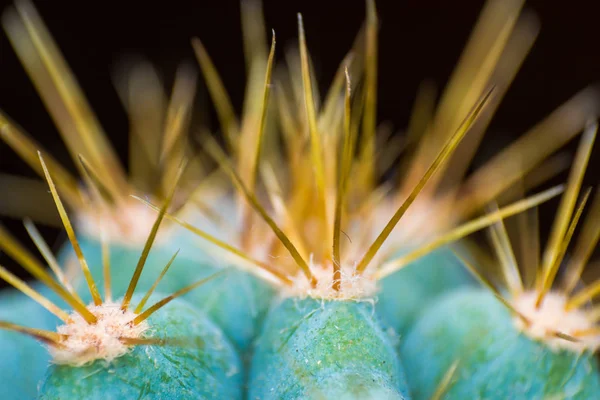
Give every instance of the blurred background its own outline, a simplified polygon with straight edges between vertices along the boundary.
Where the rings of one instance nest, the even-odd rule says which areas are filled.
[[[238,0],[211,0],[154,2],[140,1],[110,1],[94,2],[37,0],[35,4],[78,79],[92,106],[124,162],[127,154],[127,118],[113,85],[115,73],[123,62],[133,57],[145,57],[157,67],[169,89],[177,66],[186,61],[196,68],[190,40],[195,35],[202,40],[218,69],[237,109],[241,111],[245,79],[245,71],[240,23],[240,5]],[[525,7],[535,12],[541,22],[541,33],[492,122],[475,163],[488,158],[581,89],[600,80],[600,47],[597,18],[600,5],[593,1],[569,1],[529,0]],[[455,2],[439,0],[380,0],[376,2],[380,20],[379,55],[378,121],[389,121],[397,131],[406,127],[418,85],[427,78],[442,90],[476,21],[484,1],[466,0]],[[297,39],[296,12],[303,13],[308,43],[322,90],[327,87],[343,57],[349,49],[364,19],[365,7],[363,0],[279,1],[263,1],[267,28],[276,30],[279,60],[283,55],[283,48]],[[0,108],[15,120],[62,162],[73,169],[73,164],[50,118],[3,32],[0,36]],[[0,172],[35,177],[34,173],[4,144],[0,142]],[[597,143],[584,184],[597,186],[600,173],[600,153]],[[24,243],[33,247],[19,221],[3,219],[3,223]],[[540,210],[542,228],[549,228],[558,200],[543,205]],[[59,243],[63,238],[62,233],[55,229],[40,227],[50,245]],[[201,79],[197,103],[210,108],[210,102]],[[7,257],[0,254],[0,263],[14,270],[15,264]],[[566,172],[544,186],[566,181]],[[211,110],[207,115],[210,125],[216,127],[217,122]],[[10,6],[11,1],[0,0],[0,11]],[[566,150],[572,152],[576,144],[575,140]],[[11,195],[0,188],[0,195]]]

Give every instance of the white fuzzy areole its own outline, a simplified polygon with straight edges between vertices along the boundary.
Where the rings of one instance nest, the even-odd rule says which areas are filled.
[[[69,336],[61,342],[62,346],[58,347],[53,346],[49,348],[54,363],[80,366],[98,360],[105,360],[109,362],[127,353],[133,347],[125,344],[118,338],[141,338],[144,332],[149,329],[148,323],[144,321],[136,325],[130,323],[138,315],[129,310],[125,311],[121,310],[121,304],[115,303],[106,303],[99,306],[91,305],[87,307],[99,320],[94,324],[90,324],[74,311],[70,316],[71,321],[57,328],[57,333]]]
[[[557,337],[553,332],[558,332],[572,336],[578,331],[583,331],[595,327],[594,323],[588,317],[584,310],[576,309],[566,311],[565,307],[568,300],[566,296],[560,293],[550,292],[545,296],[538,309],[535,305],[538,295],[537,291],[528,291],[517,297],[512,303],[513,307],[530,321],[528,325],[519,317],[514,318],[516,328],[533,339],[544,342],[548,347],[555,351],[562,350],[570,350],[578,353],[586,351],[596,351],[600,345],[600,337],[596,335],[583,336],[576,342]]]
[[[283,295],[286,297],[309,297],[317,299],[332,300],[352,300],[359,301],[372,299],[377,292],[378,288],[377,283],[367,272],[360,274],[355,273],[355,265],[342,265],[341,272],[341,282],[339,291],[333,289],[333,268],[331,264],[313,264],[311,261],[310,268],[312,273],[318,281],[316,288],[311,287],[310,283],[303,273],[299,272],[296,276],[292,278],[293,285],[284,289]]]
[[[132,247],[139,247],[144,245],[151,231],[153,225],[156,220],[158,213],[148,206],[136,200],[131,200],[119,206],[103,209],[84,210],[79,212],[77,218],[78,228],[88,236],[95,238],[100,242],[102,229],[105,231],[110,242]],[[169,232],[162,227],[156,238],[156,242],[160,243],[164,238],[168,236]]]

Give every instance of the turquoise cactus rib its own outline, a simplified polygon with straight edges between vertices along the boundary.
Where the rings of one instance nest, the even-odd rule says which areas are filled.
[[[1,396],[2,400],[32,400],[36,398],[38,387],[50,362],[50,357],[46,349],[39,341],[22,333],[0,330],[0,382],[2,382]],[[28,327],[54,331],[60,320],[36,302],[16,289],[7,288],[0,291],[0,319]],[[47,288],[38,282],[32,284],[32,287],[54,301],[57,296],[53,296]]]
[[[61,365],[53,365],[49,370],[45,381],[41,387],[40,400],[98,399],[109,400],[146,398],[165,399],[241,399],[243,378],[241,362],[234,347],[227,339],[223,333],[210,319],[183,300],[174,300],[149,318],[151,337],[162,338],[187,338],[185,346],[137,346],[129,353],[114,360],[110,363],[99,361],[80,367]],[[151,303],[164,296],[158,294],[151,297]],[[137,296],[137,302],[142,297]]]
[[[322,301],[308,298],[304,299],[289,298],[274,306],[266,318],[262,333],[258,338],[251,368],[248,399],[290,399],[313,398],[340,399],[409,399],[403,370],[388,336],[382,329],[370,303],[350,301]]]
[[[452,363],[458,360],[459,366],[445,395],[444,400],[481,399],[497,399],[538,400],[554,398],[558,399],[587,400],[597,398],[600,391],[600,374],[597,361],[591,353],[577,354],[570,351],[553,351],[541,342],[534,341],[515,329],[512,318],[505,307],[490,293],[481,289],[457,290],[438,299],[417,322],[401,345],[401,352],[411,390],[416,400],[428,399]]]
[[[442,247],[430,253],[411,263],[400,270],[382,279],[379,284],[381,288],[378,294],[377,310],[385,324],[391,327],[400,334],[405,334],[417,317],[440,296],[452,290],[473,284],[475,282],[448,247]]]

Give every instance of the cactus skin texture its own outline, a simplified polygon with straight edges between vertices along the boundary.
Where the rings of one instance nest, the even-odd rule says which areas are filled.
[[[286,298],[272,308],[266,318],[262,333],[258,338],[252,363],[248,399],[299,399],[310,398],[321,399],[408,399],[408,392],[402,367],[389,339],[380,326],[371,304],[363,302]]]
[[[268,308],[274,291],[270,285],[243,271],[231,267],[227,273],[208,282],[199,289],[191,292],[182,297],[199,310],[207,314],[224,332],[236,346],[240,352],[244,352],[257,334],[262,320]],[[156,290],[166,293],[171,293],[195,281],[209,276],[219,271],[218,261],[209,259],[199,247],[184,246],[159,284]],[[115,297],[124,296],[141,253],[141,248],[126,247],[112,244],[110,249],[111,263],[112,290]],[[165,245],[155,245],[151,250],[137,289],[138,293],[143,293],[151,287],[163,268],[178,249],[170,242]],[[101,244],[93,238],[80,235],[79,242],[94,278],[100,290],[104,289],[102,266]],[[58,257],[60,265],[67,265],[67,260],[75,257],[70,243],[66,243],[60,251]],[[91,301],[91,297],[85,281],[82,276],[76,285],[85,301]],[[78,263],[75,258],[71,262]]]
[[[114,360],[110,364],[102,359],[81,367],[62,365],[52,365],[40,390],[40,400],[72,400],[88,399],[108,400],[145,398],[164,399],[242,399],[242,385],[241,362],[233,346],[225,337],[221,330],[204,315],[182,300],[174,300],[158,312],[149,318],[151,337],[174,338],[190,338],[191,342],[181,346],[136,346],[129,353]],[[154,294],[151,298],[156,300],[164,296]]]
[[[473,280],[448,247],[443,247],[430,253],[411,263],[400,270],[384,278],[380,282],[381,289],[378,295],[378,301],[376,305],[377,311],[386,325],[391,327],[400,334],[405,334],[417,317],[433,302],[440,296],[450,291],[463,286],[473,284]]]
[[[507,309],[490,293],[481,289],[455,291],[441,298],[427,310],[414,326],[401,346],[401,353],[414,399],[429,399],[441,379],[452,363],[458,360],[458,368],[444,399],[503,399],[526,400],[559,399],[586,400],[597,399],[600,392],[600,374],[595,356],[588,353],[578,354],[568,351],[553,352],[542,343],[534,341],[515,329],[512,318]]]
[[[27,400],[36,398],[38,387],[50,362],[50,355],[40,342],[29,336],[21,333],[4,330],[0,330],[0,365],[1,399],[6,400]],[[26,326],[54,331],[60,320],[26,295],[15,289],[7,288],[0,291],[0,319]],[[31,286],[51,299],[56,300],[48,294],[43,285],[35,283]]]

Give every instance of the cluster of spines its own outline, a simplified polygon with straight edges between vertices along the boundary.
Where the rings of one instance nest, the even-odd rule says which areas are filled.
[[[237,168],[228,162],[224,151],[219,148],[215,141],[208,141],[206,147],[209,153],[232,178],[237,189],[272,230],[295,263],[293,267],[284,267],[280,259],[278,267],[268,267],[261,261],[253,263],[275,274],[285,284],[291,283],[283,273],[298,270],[315,286],[316,280],[306,259],[310,256],[332,266],[332,285],[336,291],[340,286],[340,236],[348,187],[347,177],[351,170],[358,176],[368,178],[358,180],[362,188],[353,187],[353,194],[361,192],[378,193],[373,169],[374,157],[372,145],[375,135],[373,126],[376,59],[375,54],[377,20],[373,3],[367,2],[367,24],[363,38],[359,38],[357,52],[364,51],[366,61],[364,90],[359,96],[358,108],[365,107],[360,119],[351,115],[352,102],[349,69],[362,69],[351,62],[360,57],[346,57],[336,76],[321,115],[315,109],[314,90],[302,20],[299,14],[300,63],[299,72],[302,102],[306,123],[305,129],[294,129],[293,117],[285,96],[280,96],[282,106],[279,107],[284,138],[290,149],[288,179],[292,181],[285,199],[270,163],[278,163],[274,158],[264,162],[263,175],[267,194],[277,218],[270,217],[255,194],[264,126],[269,92],[273,45],[268,62],[258,129],[254,133],[253,140],[239,140],[252,145],[234,151],[238,163]],[[488,91],[458,125],[456,135],[447,137],[448,142],[433,159],[429,171],[425,166],[424,176],[415,182],[411,192],[401,201],[396,213],[370,246],[363,245],[368,250],[356,265],[356,272],[363,273],[394,227],[437,168],[444,168],[444,163],[474,122],[492,91]],[[230,130],[232,106],[205,50],[199,41],[194,41],[195,46],[202,69],[211,84],[210,88],[225,133]],[[481,195],[481,186],[471,181],[459,196],[459,204],[470,203],[464,215],[471,213],[483,199],[491,198],[520,175],[505,169],[506,175],[490,192]],[[539,127],[480,172],[472,181],[497,173],[500,159],[515,158],[530,150],[549,121],[545,121],[544,127]],[[412,260],[434,248],[458,239],[492,222],[501,216],[497,213],[475,221],[410,254],[407,259]],[[318,240],[303,244],[302,223],[312,217],[318,224],[317,236]],[[310,199],[318,205],[307,214],[303,211],[290,210],[294,205],[295,195]],[[509,32],[516,21],[517,5],[503,12],[511,16],[501,30]],[[346,83],[343,112],[336,112],[336,91],[342,89]],[[353,165],[360,121],[364,124],[358,161]],[[491,52],[494,60],[498,59],[508,39],[506,34]],[[246,204],[242,215],[242,231],[251,217]],[[543,154],[543,150],[524,167],[524,171],[531,169]],[[383,270],[388,274],[403,266],[396,261]],[[249,241],[241,239],[242,250],[235,249],[236,254],[252,252],[245,245]],[[476,124],[479,135],[492,116],[486,113],[485,122]],[[304,176],[298,177],[298,165],[309,165],[313,165],[313,169],[304,168]],[[447,196],[441,204],[446,205],[455,204],[453,196]],[[576,99],[565,108],[576,108],[584,99]],[[427,157],[413,163],[414,169],[427,163]],[[343,114],[343,122],[338,125],[330,119]],[[542,199],[558,194],[557,189],[544,193]],[[506,83],[502,81],[501,92],[505,90],[512,75],[509,71]],[[327,143],[329,150],[332,157],[325,157],[324,147]],[[373,198],[367,195],[363,205],[370,205]],[[373,232],[372,225],[362,229],[369,234]],[[324,125],[331,130],[326,136],[322,131]],[[245,261],[252,260],[250,254],[242,254]],[[249,156],[243,152],[248,148],[253,151]],[[494,19],[488,9],[487,19]],[[577,128],[573,126],[566,130],[575,132]],[[203,237],[208,238],[206,234],[195,228]],[[519,65],[519,55],[513,69]],[[524,207],[512,207],[513,212]],[[434,141],[433,137],[428,136],[428,141]],[[269,246],[270,250],[277,251],[275,247]],[[523,56],[528,47],[524,45]],[[340,137],[337,128],[342,128]],[[277,219],[284,227],[275,223]]]
[[[26,0],[16,2],[16,9],[10,9],[3,15],[2,23],[14,48],[38,90],[57,126],[81,177],[88,185],[87,191],[81,189],[77,178],[52,157],[34,140],[5,115],[0,112],[0,136],[10,146],[42,177],[44,173],[37,159],[37,152],[42,151],[62,196],[70,207],[80,214],[90,214],[98,218],[108,218],[119,224],[119,210],[131,202],[130,195],[140,193],[162,201],[175,177],[182,157],[190,160],[183,180],[186,184],[186,191],[181,184],[174,202],[179,210],[199,196],[205,188],[191,188],[204,173],[200,160],[194,154],[186,135],[189,126],[196,76],[186,68],[179,69],[171,97],[167,104],[145,104],[148,98],[156,99],[164,96],[151,67],[141,64],[121,90],[130,116],[130,177],[126,174],[77,82],[34,7]],[[19,194],[22,181],[11,179],[6,182]],[[43,210],[35,214],[38,219],[54,221],[52,215],[44,215]],[[127,235],[116,236],[113,241],[127,241]],[[147,127],[149,117],[156,122],[155,126]],[[90,187],[98,187],[92,193]]]
[[[28,230],[37,246],[44,250],[43,254],[57,276],[58,282],[21,246],[3,228],[0,232],[2,239],[2,248],[19,261],[24,268],[50,288],[89,324],[95,324],[98,318],[90,311],[75,290],[71,287],[51,253],[47,251],[47,245],[39,235],[32,224],[27,224]],[[105,282],[105,300],[103,300],[92,277],[70,221],[41,153],[39,153],[39,160],[65,229],[79,261],[95,306],[101,306],[107,302],[112,303],[112,294],[110,288],[110,261],[107,253],[103,254],[103,263]],[[216,274],[193,283],[162,299],[144,310],[148,300],[163,276],[168,270],[177,254],[176,252],[166,265],[155,282],[135,308],[135,317],[127,324],[138,325],[144,322],[154,313],[176,298],[182,296],[213,278]],[[126,312],[131,306],[131,301],[147,258],[167,209],[175,192],[176,183],[166,199],[154,223],[120,306],[121,312]],[[71,317],[50,300],[32,288],[26,283],[4,268],[0,266],[0,277],[30,297],[67,324],[72,322]],[[22,332],[31,335],[58,348],[64,348],[64,343],[67,338],[64,334],[20,326],[6,321],[0,321],[1,328]],[[173,340],[138,337],[118,337],[126,345],[163,345],[169,343],[182,343],[178,340]],[[109,245],[105,241],[104,248]],[[176,182],[181,174],[181,168]],[[75,359],[78,354],[72,354]]]
[[[600,337],[597,307],[588,307],[589,303],[600,294],[600,280],[587,285],[580,286],[581,276],[600,238],[600,226],[598,222],[600,206],[600,198],[597,192],[578,239],[569,260],[563,265],[574,234],[592,192],[592,188],[585,189],[581,200],[577,201],[598,129],[597,123],[592,123],[586,130],[581,140],[571,171],[568,184],[558,209],[546,248],[540,258],[540,244],[537,215],[534,211],[519,216],[518,234],[520,259],[517,258],[504,222],[500,221],[491,228],[489,234],[491,243],[498,261],[500,278],[507,293],[501,292],[491,280],[463,256],[457,254],[464,264],[484,285],[492,291],[517,319],[521,321],[525,330],[534,322],[515,305],[515,301],[528,291],[535,295],[535,309],[539,310],[548,294],[552,291],[566,299],[564,306],[565,313],[580,309],[586,313],[593,327],[583,330],[568,332],[558,327],[547,332],[548,338],[556,338],[575,343],[581,342],[590,337]],[[484,270],[492,270],[493,260],[483,261]],[[556,284],[560,267],[563,267],[561,283]],[[596,349],[594,344],[590,350]]]
[[[314,184],[316,188],[317,214],[319,229],[320,247],[287,238],[302,230],[299,220],[308,216],[280,207],[285,197],[277,192],[278,184],[275,174],[269,174],[269,162],[261,161],[275,47],[274,33],[270,52],[262,51],[260,21],[246,29],[253,45],[248,47],[250,77],[248,98],[259,100],[248,109],[241,124],[237,122],[230,101],[207,53],[199,40],[192,41],[201,67],[207,80],[229,148],[234,153],[237,167],[228,169],[242,195],[238,244],[241,250],[196,229],[196,233],[277,276],[278,280],[290,284],[288,267],[282,272],[253,257],[254,247],[264,251],[264,236],[256,233],[256,217],[249,210],[254,207],[273,231],[261,230],[272,244],[267,250],[277,251],[276,238],[289,251],[296,265],[315,286],[315,282],[306,259],[310,254],[333,267],[333,289],[339,290],[341,255],[340,235],[347,196],[359,202],[358,209],[373,208],[382,189],[377,187],[375,137],[377,18],[374,3],[367,0],[367,23],[356,44],[357,48],[346,57],[337,74],[321,116],[317,113],[311,72],[302,19],[299,14],[300,70],[303,104],[306,115],[309,151],[304,160],[314,165],[314,173],[296,182],[297,176],[291,176],[294,187],[289,190],[290,199]],[[463,154],[472,155],[492,114],[535,36],[535,29],[526,23],[517,23],[521,1],[507,6],[493,2],[486,8],[463,57],[462,68],[477,62],[485,64],[465,94],[457,87],[466,74],[459,67],[416,151],[405,180],[394,197],[400,206],[356,266],[357,273],[363,272],[427,181],[431,180],[422,196],[429,198],[441,180],[441,173],[433,174],[437,169],[450,171],[451,179],[460,177],[465,168],[455,158],[446,162],[468,129],[475,130],[468,148],[461,146]],[[82,149],[93,158],[90,162],[80,162],[82,177],[102,185],[95,193],[103,205],[109,193],[109,204],[117,203],[133,192],[111,156],[112,152],[97,152],[99,148],[109,148],[95,118],[83,118],[92,114],[69,71],[33,8],[20,2],[19,11],[24,21],[23,27],[15,18],[5,18],[7,28],[14,40],[29,36],[31,44],[16,44],[26,65],[32,65],[24,49],[34,46],[51,78],[45,97],[56,91],[69,111],[72,121],[56,119],[72,152],[81,158],[77,151]],[[461,209],[458,215],[467,216],[537,163],[547,150],[539,149],[532,155],[533,144],[539,145],[538,136],[560,116],[554,116],[476,173],[457,191],[451,190],[436,204],[441,210],[457,204]],[[177,94],[175,90],[163,142],[163,149],[171,149],[174,143],[180,143],[192,93]],[[377,274],[382,277],[432,249],[483,227],[486,223],[470,223],[472,228],[455,231],[433,244],[386,265]],[[5,119],[2,129],[3,138],[34,165],[30,157],[38,146]],[[259,173],[262,168],[269,200],[287,229],[278,228],[254,195]],[[81,193],[72,183],[76,181],[52,159],[49,166],[69,199],[80,199]],[[291,133],[289,127],[290,109],[283,100],[279,110],[286,140],[305,146],[304,131]],[[358,75],[364,68],[364,81],[353,107],[362,111],[351,115],[352,103],[349,70],[355,70]],[[343,88],[345,79],[346,85],[342,124],[335,123],[337,91]],[[223,167],[225,158],[212,140],[205,146]],[[587,102],[583,95],[563,107],[557,114],[561,115]],[[479,104],[475,101],[490,80],[497,83],[492,97],[484,95]],[[510,161],[525,153],[529,154],[519,173],[513,170]],[[505,175],[491,189],[480,183],[491,176],[499,176],[499,170]],[[169,182],[176,160],[167,157],[166,176],[160,181]],[[30,70],[32,77],[44,88],[43,74]],[[490,49],[482,56],[478,46],[487,40],[491,43]],[[497,64],[510,49],[515,60]],[[361,178],[350,187],[347,177],[352,172]],[[248,14],[261,16],[256,7],[248,6]],[[333,157],[325,157],[324,144],[333,150]],[[576,122],[564,129],[570,132],[577,131]],[[264,84],[258,85],[260,72],[264,72]],[[148,172],[157,166],[132,169]],[[369,235],[375,231],[369,226],[362,230]],[[79,200],[73,200],[72,206],[83,208]],[[569,133],[560,136],[559,144],[569,137]],[[167,151],[157,159],[162,160],[173,152]],[[360,149],[356,163],[352,161],[357,148]],[[454,136],[448,134],[449,126],[456,129]],[[333,132],[323,135],[323,125]],[[142,159],[138,151],[132,162]],[[301,162],[305,156],[303,149],[299,155]],[[521,44],[514,38],[527,38]],[[438,158],[431,151],[439,148]],[[139,133],[131,138],[139,141]],[[519,32],[509,35],[514,28]]]

